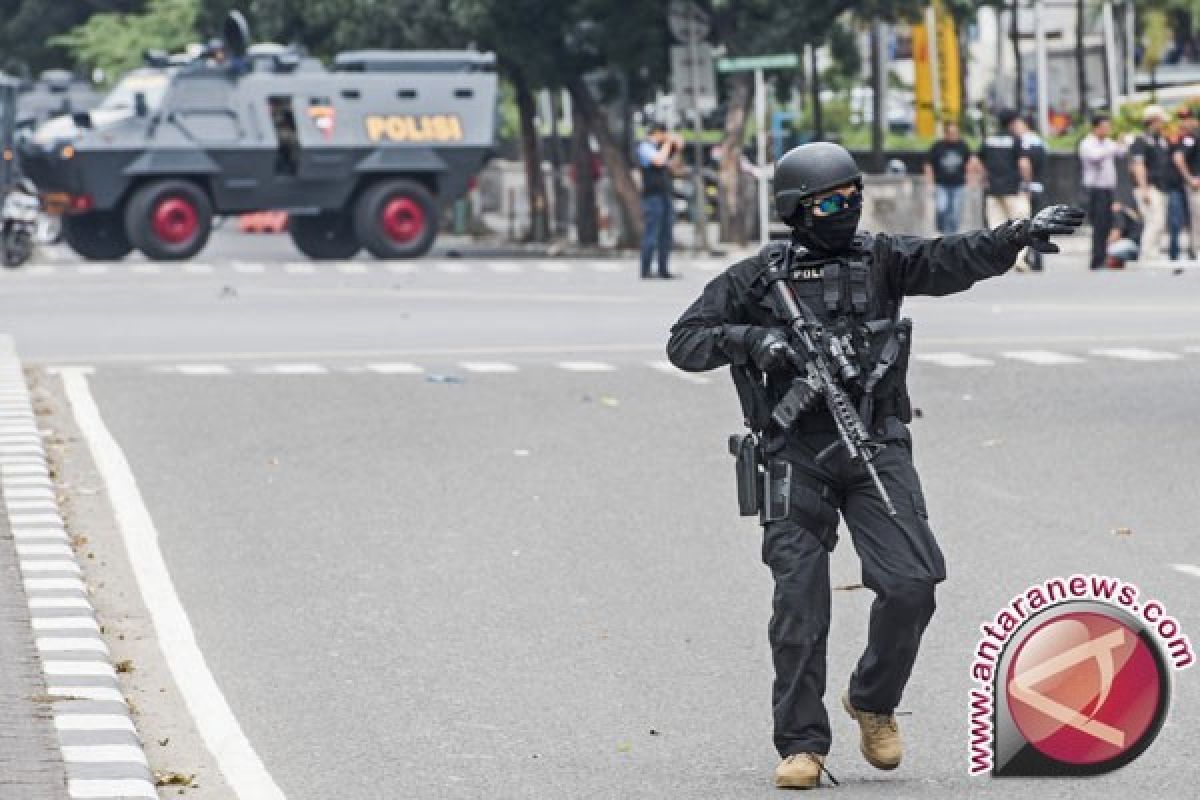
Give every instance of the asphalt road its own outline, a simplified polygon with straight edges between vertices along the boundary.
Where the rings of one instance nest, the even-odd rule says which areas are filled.
[[[684,281],[648,284],[583,263],[496,271],[490,259],[421,262],[413,273],[283,269],[290,256],[256,255],[261,273],[213,259],[213,273],[136,273],[131,263],[83,276],[67,261],[51,272],[0,275],[0,317],[28,360],[95,365],[90,381],[101,412],[132,465],[206,659],[254,747],[289,798],[772,797],[767,623],[771,593],[755,523],[738,519],[724,437],[739,426],[734,394],[723,373],[698,382],[658,367],[665,329],[711,273],[678,261]],[[1200,579],[1170,566],[1200,563],[1194,537],[1198,375],[1200,311],[1194,275],[1063,271],[994,280],[961,297],[912,301],[920,359],[913,366],[916,456],[950,573],[901,711],[909,753],[899,772],[876,773],[859,758],[851,720],[836,711],[831,767],[844,797],[1075,797],[1082,791],[1170,798],[1190,796],[1197,776],[1193,731],[1200,722],[1200,692],[1193,671],[1177,675],[1172,712],[1158,742],[1131,767],[1090,781],[1000,781],[966,777],[968,670],[980,626],[1027,586],[1058,574],[1097,572],[1136,582],[1200,640]],[[849,588],[835,591],[829,693],[835,699],[863,644],[869,593]],[[834,556],[834,586],[861,582],[846,536]]]

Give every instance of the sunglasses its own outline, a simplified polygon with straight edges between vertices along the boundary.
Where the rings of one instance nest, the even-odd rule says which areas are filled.
[[[862,195],[860,191],[849,194],[834,193],[818,201],[808,203],[811,207],[826,215],[834,214],[847,210],[857,210],[862,208]]]

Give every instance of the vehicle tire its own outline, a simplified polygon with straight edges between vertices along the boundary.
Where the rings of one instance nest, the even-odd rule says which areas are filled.
[[[85,213],[64,216],[62,222],[63,237],[69,247],[86,260],[120,260],[132,251],[133,246],[127,237],[118,211],[94,211]]]
[[[26,263],[33,255],[33,239],[28,229],[22,227],[4,232],[3,246],[3,266],[10,269],[19,267]]]
[[[438,221],[438,206],[432,194],[421,184],[411,180],[395,179],[373,184],[361,194],[355,207],[354,226],[360,240],[373,255],[382,259],[402,259],[417,258],[428,252],[436,238]]]
[[[334,260],[351,258],[359,252],[361,245],[354,231],[350,215],[339,212],[324,212],[317,215],[293,215],[288,218],[287,228],[297,249],[312,260]]]
[[[206,193],[193,182],[177,180],[165,180],[143,186],[134,192],[125,209],[125,230],[129,240],[150,260],[183,260],[195,256],[206,244],[212,229],[212,205]]]

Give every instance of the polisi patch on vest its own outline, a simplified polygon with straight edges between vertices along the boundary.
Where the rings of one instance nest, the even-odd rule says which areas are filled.
[[[815,280],[820,280],[823,276],[823,269],[819,266],[810,266],[808,267],[802,267],[793,269],[791,273],[791,279],[796,281]]]
[[[442,114],[440,115],[368,115],[365,119],[365,127],[368,138],[373,142],[457,142],[463,140],[463,127],[457,114]]]

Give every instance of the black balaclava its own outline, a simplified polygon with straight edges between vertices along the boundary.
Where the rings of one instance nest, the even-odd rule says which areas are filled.
[[[793,234],[796,241],[812,250],[829,254],[834,254],[848,249],[854,239],[861,216],[861,209],[847,209],[828,216],[821,217],[815,216],[810,208],[799,208],[793,219]]]

